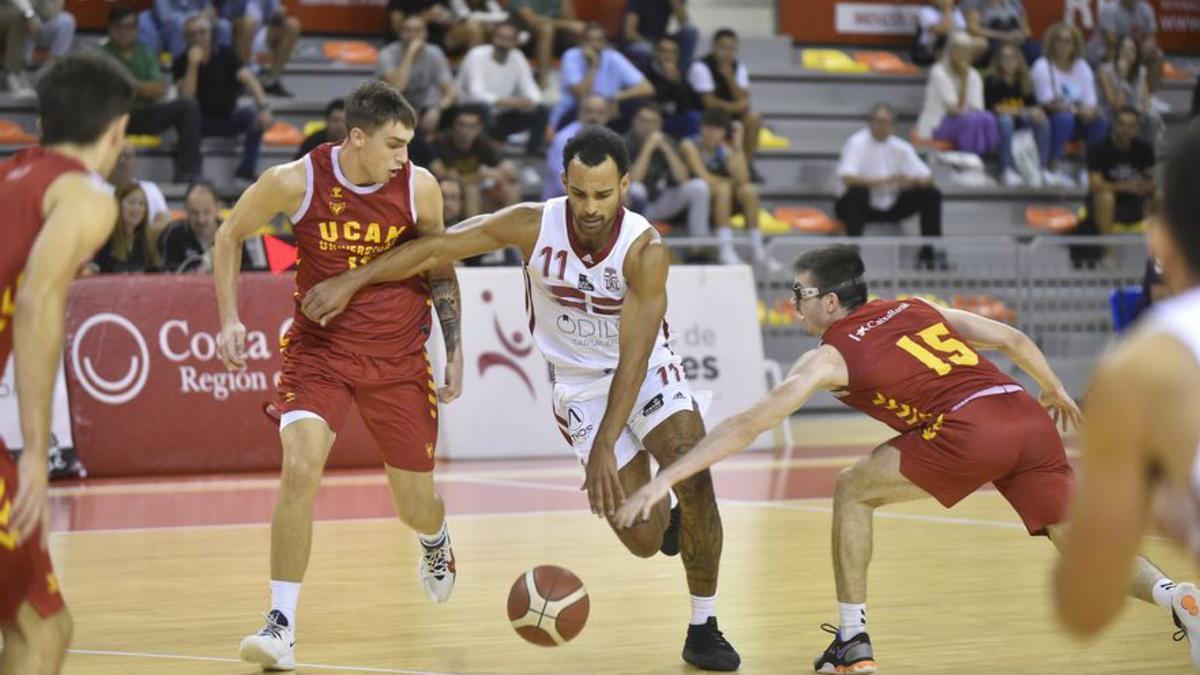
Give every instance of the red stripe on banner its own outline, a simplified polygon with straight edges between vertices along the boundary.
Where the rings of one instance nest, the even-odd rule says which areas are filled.
[[[597,296],[592,296],[591,300],[594,305],[614,307],[620,307],[623,303],[623,298],[608,298]]]
[[[586,297],[585,293],[577,289],[565,286],[551,285],[549,287],[552,294],[557,297],[562,298],[585,299]]]

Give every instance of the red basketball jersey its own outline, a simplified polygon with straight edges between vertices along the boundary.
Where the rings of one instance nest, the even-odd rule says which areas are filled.
[[[847,364],[848,387],[834,393],[847,405],[863,412],[901,432],[917,428],[940,429],[942,415],[975,393],[997,386],[1015,385],[1014,381],[997,369],[995,365],[972,349],[936,309],[919,300],[869,302],[830,326],[822,337],[822,343],[836,348]]]
[[[343,312],[325,327],[308,320],[300,309],[302,297],[313,285],[366,262],[375,256],[416,237],[416,215],[413,181],[414,165],[410,162],[386,183],[367,186],[356,186],[345,178],[337,161],[341,146],[323,144],[304,157],[309,183],[300,211],[292,215],[293,230],[299,249],[295,320],[290,336],[336,343],[343,348],[371,356],[398,356],[422,349],[431,328],[430,300],[427,282],[421,277],[363,288],[351,300]]]
[[[31,249],[44,223],[43,200],[46,190],[62,174],[74,171],[88,173],[87,168],[78,161],[43,147],[29,147],[21,150],[0,165],[0,204],[3,208],[0,224],[4,246],[0,246],[0,370],[4,367],[12,348],[12,316],[14,312],[17,289]]]

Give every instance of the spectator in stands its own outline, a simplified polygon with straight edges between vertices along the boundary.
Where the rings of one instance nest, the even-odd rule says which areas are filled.
[[[692,174],[704,180],[712,197],[712,210],[713,224],[721,241],[720,260],[727,265],[741,263],[732,244],[731,218],[736,208],[744,216],[746,228],[749,232],[755,261],[761,265],[767,261],[763,237],[758,223],[759,201],[757,190],[750,179],[744,144],[744,128],[740,122],[732,121],[728,113],[720,108],[712,108],[704,112],[699,135],[681,142],[681,152]]]
[[[1027,181],[1016,171],[1013,155],[1013,140],[1016,129],[1027,129],[1032,131],[1039,153],[1038,173],[1031,177],[1032,184],[1039,185],[1046,181],[1045,171],[1049,161],[1050,145],[1050,127],[1045,112],[1037,106],[1033,91],[1033,84],[1028,67],[1020,50],[1013,45],[1007,44],[1000,47],[994,54],[984,86],[985,107],[996,116],[1000,137],[998,148],[1001,168],[1001,180],[1006,187],[1018,187]]]
[[[1143,223],[1157,189],[1154,171],[1156,161],[1153,146],[1138,136],[1141,126],[1140,112],[1131,106],[1126,106],[1118,110],[1110,132],[1102,141],[1089,147],[1087,155],[1089,179],[1088,216],[1076,231],[1080,234],[1112,234],[1118,225],[1128,226]]]
[[[462,185],[457,178],[451,177],[439,179],[439,185],[441,189],[443,198],[443,222],[446,227],[450,227],[465,219],[463,208],[463,192]]]
[[[624,131],[639,106],[655,93],[653,87],[643,74],[618,51],[609,47],[603,28],[595,23],[587,25],[582,46],[570,48],[563,56],[561,66],[562,90],[560,101],[552,114],[551,124],[558,130],[576,117],[578,99],[588,93],[598,94],[610,101],[615,108],[610,124],[619,131]]]
[[[149,212],[146,196],[138,182],[130,182],[119,186],[115,195],[119,205],[118,220],[110,238],[96,255],[93,264],[95,271],[103,273],[155,272],[162,263],[149,224]]]
[[[490,135],[498,139],[505,139],[512,134],[526,130],[529,135],[526,150],[527,154],[539,156],[543,153],[549,110],[542,102],[542,91],[534,79],[531,67],[522,53],[516,49],[518,27],[510,21],[495,26],[490,44],[477,46],[469,52],[460,66],[458,84],[464,101],[484,107],[488,111]]]
[[[628,173],[631,183],[626,196],[631,207],[651,221],[670,220],[685,214],[689,236],[708,236],[711,232],[711,195],[708,186],[702,178],[693,178],[671,139],[662,131],[663,121],[662,114],[656,104],[651,103],[642,107],[635,116],[632,130],[625,137],[632,163]]]
[[[964,0],[962,7],[970,35],[988,40],[988,49],[978,56],[977,63],[987,63],[998,48],[1005,44],[1011,44],[1022,50],[1027,63],[1032,63],[1040,57],[1042,47],[1033,39],[1027,13],[1021,0]]]
[[[185,218],[172,222],[163,233],[160,243],[164,272],[211,272],[211,251],[220,221],[220,211],[221,205],[214,186],[210,183],[202,181],[188,186],[185,195]]]
[[[1101,108],[1107,119],[1115,119],[1115,112],[1127,106],[1136,108],[1144,121],[1140,136],[1157,148],[1165,128],[1163,117],[1154,109],[1148,85],[1148,75],[1141,56],[1141,46],[1131,35],[1119,39],[1114,59],[1101,64],[1098,75]]]
[[[681,70],[687,70],[694,58],[700,32],[690,21],[685,0],[628,0],[622,22],[622,37],[623,50],[638,67],[645,68],[655,51],[661,38],[673,37],[679,48],[676,58],[677,67]],[[668,35],[667,28],[673,15],[679,27],[675,33]]]
[[[917,25],[918,29],[911,57],[913,62],[919,65],[928,66],[941,59],[949,37],[953,34],[967,31],[966,19],[956,0],[931,0],[928,4],[920,9],[917,15]],[[980,54],[987,49],[987,40],[977,37],[976,48]]]
[[[420,116],[419,129],[430,137],[436,132],[442,113],[454,103],[455,96],[453,75],[442,48],[427,42],[427,30],[425,22],[420,15],[413,14],[404,19],[400,27],[399,40],[388,45],[380,52],[377,68],[377,75],[400,90]]]
[[[577,43],[585,30],[586,24],[576,18],[573,0],[509,0],[507,6],[511,17],[521,30],[527,30],[533,37],[534,53],[537,63],[537,78],[540,85],[546,86],[553,56],[557,53],[562,53]]]
[[[340,143],[346,138],[348,131],[346,126],[344,98],[333,99],[325,108],[325,125],[307,136],[302,143],[297,152],[295,159],[299,159],[321,144],[329,142],[334,143]]]
[[[186,53],[175,59],[173,69],[180,96],[194,99],[198,102],[202,116],[201,129],[205,136],[243,136],[243,148],[240,162],[235,171],[235,178],[253,182],[257,176],[257,165],[264,131],[272,125],[273,117],[269,103],[259,82],[231,49],[213,44],[211,25],[206,16],[198,15],[187,21],[186,32],[189,46]],[[238,106],[237,98],[243,88],[249,91],[254,100],[254,106]]]
[[[280,0],[226,0],[221,3],[220,16],[232,24],[234,51],[244,63],[257,70],[260,55],[267,63],[266,70],[260,74],[264,90],[271,95],[291,98],[292,93],[283,86],[281,76],[283,69],[294,53],[301,31],[301,24],[298,18],[288,15],[286,8]]]
[[[485,32],[483,26],[477,21],[471,18],[465,3],[461,3],[463,11],[457,12],[452,8],[455,3],[444,0],[389,0],[388,4],[391,32],[402,41],[407,41],[404,36],[406,20],[413,17],[420,18],[427,33],[427,40],[444,53],[460,55],[485,41]]]
[[[729,28],[717,30],[713,37],[711,53],[690,65],[687,79],[695,92],[700,96],[704,108],[721,108],[727,111],[733,119],[741,121],[745,127],[747,156],[750,162],[751,177],[756,183],[761,181],[754,166],[754,158],[757,153],[761,118],[752,108],[750,98],[750,80],[748,70],[745,65],[737,60],[738,42],[737,34]]]
[[[1092,64],[1096,65],[1116,58],[1120,39],[1130,36],[1138,43],[1147,75],[1150,93],[1156,91],[1160,83],[1165,62],[1165,56],[1156,39],[1157,21],[1152,4],[1145,0],[1116,0],[1115,2],[1101,3],[1096,27],[1087,46],[1087,57]]]
[[[216,36],[216,43],[223,47],[232,47],[232,26],[230,21],[220,17],[214,0],[154,0],[151,9],[141,12],[138,22],[138,41],[148,46],[155,55],[165,51],[174,58],[180,56],[188,47],[185,31],[185,25],[192,16],[201,15],[207,18]]]
[[[157,242],[170,219],[170,209],[162,191],[153,181],[136,179],[136,149],[127,143],[123,148],[107,178],[108,185],[113,186],[114,194],[119,187],[134,184],[141,188],[147,211],[148,235],[151,241]]]
[[[519,194],[516,183],[517,171],[515,165],[509,160],[502,159],[496,151],[484,128],[484,113],[477,108],[462,105],[454,113],[450,135],[443,134],[439,139],[437,150],[445,168],[444,176],[459,179],[463,189],[464,216],[470,217],[485,211],[495,210],[519,202]]]
[[[982,76],[971,66],[972,42],[970,36],[957,32],[950,40],[945,57],[931,68],[925,92],[924,104],[917,122],[917,134],[922,137],[948,141],[958,150],[982,155],[992,150],[998,142],[999,136],[995,117],[985,109]]]
[[[549,199],[564,195],[563,178],[563,151],[568,141],[572,138],[586,125],[606,126],[610,120],[611,107],[607,99],[595,94],[589,94],[584,96],[580,105],[577,119],[556,132],[546,158],[547,170],[543,185],[543,199]]]
[[[0,42],[4,50],[4,83],[10,95],[20,98],[31,98],[35,96],[25,72],[32,59],[34,47],[47,48],[52,58],[62,56],[70,50],[74,38],[76,22],[73,15],[63,10],[63,0],[8,0],[0,3]]]
[[[835,205],[836,216],[844,223],[848,236],[862,236],[865,224],[897,222],[914,214],[920,214],[920,228],[922,237],[939,237],[942,232],[942,194],[932,183],[932,171],[918,156],[912,145],[894,135],[895,115],[889,104],[875,104],[870,114],[869,127],[853,134],[842,148],[837,173],[845,188]],[[940,266],[939,256],[930,246],[922,247],[919,263]]]
[[[701,102],[684,75],[684,71],[679,66],[679,44],[671,35],[658,39],[654,56],[644,68],[644,72],[655,91],[655,100],[663,111],[664,117],[664,130],[674,138],[683,138],[695,135],[699,131]]]
[[[168,90],[156,53],[137,39],[137,15],[132,8],[120,5],[110,10],[108,20],[108,38],[101,46],[102,51],[120,63],[134,81],[136,93],[127,128],[127,133],[156,135],[171,127],[176,132],[175,163],[172,183],[190,183],[201,178],[201,109],[195,98],[179,97],[169,101],[161,100]]]
[[[1038,103],[1047,111],[1051,121],[1051,149],[1049,159],[1051,185],[1074,186],[1074,181],[1058,168],[1057,164],[1070,140],[1083,138],[1090,144],[1097,143],[1105,137],[1108,123],[1100,112],[1093,71],[1082,56],[1083,50],[1082,36],[1076,28],[1065,23],[1058,23],[1048,28],[1043,43],[1045,54],[1033,66],[1031,74]]]

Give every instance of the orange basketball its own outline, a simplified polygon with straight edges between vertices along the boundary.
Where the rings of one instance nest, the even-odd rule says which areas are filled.
[[[543,565],[526,571],[516,579],[511,588],[507,604],[508,616],[518,635],[527,641],[539,646],[550,647],[560,645],[572,639],[582,631],[589,613],[589,598],[581,580],[566,568],[550,565]]]

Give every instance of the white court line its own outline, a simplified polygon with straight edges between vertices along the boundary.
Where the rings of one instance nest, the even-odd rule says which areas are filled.
[[[69,649],[68,653],[83,655],[129,657],[153,659],[210,662],[219,663],[246,664],[239,659],[182,655],[105,650]],[[319,670],[354,672],[389,673],[407,675],[450,675],[452,674],[433,671],[383,668],[359,666],[346,666],[323,664],[297,663],[297,668],[305,668]]]

